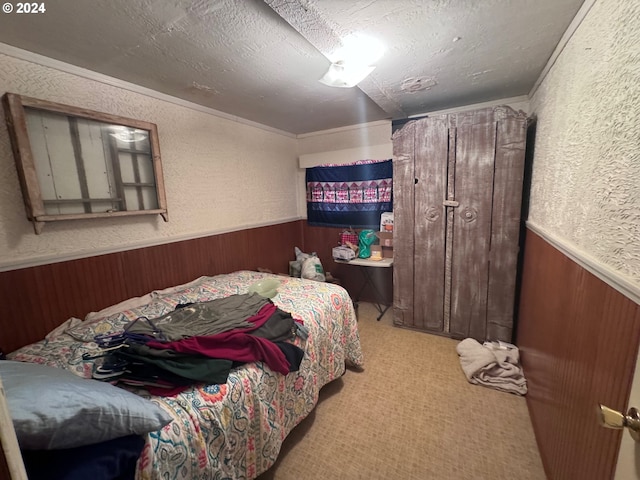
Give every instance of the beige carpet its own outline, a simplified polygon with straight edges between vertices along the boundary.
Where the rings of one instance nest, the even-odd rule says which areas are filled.
[[[316,408],[286,439],[277,462],[271,469],[260,476],[259,480],[370,479],[447,479],[540,480],[545,478],[524,398],[469,384],[461,371],[454,340],[392,326],[391,309],[378,323],[375,319],[377,312],[371,304],[360,303],[359,326],[365,361],[364,371],[347,370],[344,376],[323,388]]]

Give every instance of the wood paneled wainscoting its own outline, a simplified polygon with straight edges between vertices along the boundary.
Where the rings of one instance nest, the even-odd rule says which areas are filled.
[[[82,318],[91,311],[96,311],[129,298],[143,295],[152,291],[188,282],[202,275],[212,275],[244,269],[254,270],[261,266],[277,273],[287,273],[289,262],[295,259],[294,246],[306,252],[317,252],[325,269],[338,278],[351,295],[355,295],[363,283],[362,273],[357,268],[333,262],[331,249],[338,244],[339,228],[310,227],[305,219],[291,222],[113,253],[13,270],[0,273],[0,297],[4,310],[0,318],[0,349],[6,353],[43,338],[49,332],[72,316]],[[388,304],[392,301],[392,269],[376,269],[378,284],[386,295]],[[368,290],[362,293],[362,300],[374,300],[374,293]]]
[[[598,421],[598,403],[626,412],[638,349],[640,334],[640,306],[575,262],[531,230],[527,230],[517,333],[517,341],[529,390],[526,398],[547,477],[553,480],[603,480],[613,478],[622,431],[601,428]]]
[[[276,272],[288,273],[288,262],[294,258],[294,247],[303,244],[301,220],[274,225],[267,226],[102,255],[8,271],[0,273],[0,303],[4,311],[0,317],[0,348],[6,353],[43,338],[51,330],[72,316],[82,318],[91,311],[96,311],[129,298],[143,295],[152,291],[188,282],[200,276],[208,276],[245,269],[254,270],[261,266]]]

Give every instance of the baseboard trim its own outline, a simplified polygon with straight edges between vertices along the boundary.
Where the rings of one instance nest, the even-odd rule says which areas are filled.
[[[527,228],[538,235],[569,258],[613,288],[631,300],[640,305],[640,285],[634,283],[632,279],[600,261],[585,251],[531,221],[526,221]]]

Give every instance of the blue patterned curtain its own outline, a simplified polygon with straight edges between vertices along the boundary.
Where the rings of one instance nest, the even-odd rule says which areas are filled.
[[[392,160],[377,161],[373,160],[365,160],[350,164],[313,167],[306,169],[307,218],[310,225],[315,226],[344,227],[379,229],[381,213],[393,210],[392,186]]]

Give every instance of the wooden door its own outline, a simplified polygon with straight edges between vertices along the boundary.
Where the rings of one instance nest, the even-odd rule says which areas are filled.
[[[414,323],[413,295],[414,287],[414,181],[414,161],[416,122],[411,122],[393,134],[393,149],[394,233],[393,300],[394,325],[413,327]]]
[[[445,260],[445,234],[446,220],[443,202],[446,198],[448,146],[448,124],[446,115],[411,122],[393,135],[394,148],[394,323],[401,326],[443,333],[443,326],[445,297],[444,290]]]
[[[455,338],[472,337],[480,341],[485,339],[486,332],[489,259],[491,232],[496,126],[492,109],[485,109],[452,116],[456,131],[456,156],[454,182],[455,200],[460,203],[454,210],[452,243],[448,246],[450,250],[447,255],[451,262],[451,304],[449,328],[451,336]]]
[[[638,443],[631,436],[628,432],[623,432],[621,442],[618,454],[614,480],[640,480],[640,449]],[[632,379],[630,396],[626,406],[622,411],[626,413],[629,408],[640,408],[640,355],[636,355],[636,360],[634,374]]]
[[[512,110],[494,109],[497,120],[492,209],[487,301],[487,320],[486,339],[513,342],[513,327],[515,304],[517,267],[520,239],[520,226],[522,210],[522,197],[527,121],[525,115],[517,115]]]
[[[416,126],[415,154],[414,207],[415,212],[414,243],[414,327],[435,332],[444,332],[445,278],[445,249],[446,219],[444,203],[447,193],[447,176],[449,129],[446,115],[420,120]]]

